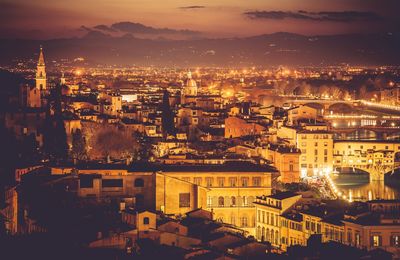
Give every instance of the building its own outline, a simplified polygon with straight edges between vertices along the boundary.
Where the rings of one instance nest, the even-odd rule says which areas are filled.
[[[378,249],[382,249],[394,254],[395,259],[396,258],[400,257],[400,223],[398,217],[400,213],[400,201],[379,200],[375,201],[371,201],[367,202],[368,207],[368,211],[350,212],[344,215],[343,224],[344,222],[345,242],[347,244],[359,248],[364,248],[368,250]]]
[[[400,141],[396,140],[336,140],[334,143],[334,167],[360,167],[361,169],[370,166],[386,166],[387,168],[399,166],[400,160]]]
[[[47,90],[47,81],[44,56],[42,47],[40,47],[40,52],[38,61],[37,66],[35,81],[36,81],[36,89],[40,90],[42,92]]]
[[[195,103],[197,98],[198,92],[197,84],[195,80],[192,77],[192,75],[190,71],[189,71],[187,75],[187,80],[185,85],[182,91],[181,96],[181,104],[194,103]]]
[[[288,125],[297,125],[300,119],[312,119],[316,120],[317,119],[318,111],[317,109],[306,105],[302,105],[297,107],[291,108],[288,111]]]
[[[22,85],[20,88],[20,93],[19,91],[20,99],[20,105],[21,107],[36,108],[40,108],[41,106],[41,90],[36,87],[31,86],[27,85]]]
[[[244,119],[242,119],[238,117],[229,117],[225,119],[225,138],[234,138],[251,135],[258,135],[263,133],[267,131],[267,128],[259,124],[252,122],[248,122]]]
[[[300,160],[301,152],[300,150],[294,147],[285,146],[272,144],[268,144],[265,149],[265,153],[264,157],[271,162],[274,167],[276,167],[280,174],[278,180],[284,183],[291,183],[300,181],[300,171],[299,164]]]
[[[296,194],[291,192],[284,192],[271,195],[258,197],[254,203],[257,216],[256,221],[256,238],[261,241],[266,241],[270,242],[273,246],[280,247],[282,241],[286,241],[286,239],[290,239],[292,237],[287,230],[281,230],[282,223],[281,215],[287,211],[297,202],[301,199],[301,195]]]
[[[300,165],[301,177],[322,175],[331,173],[333,169],[333,133],[328,131],[320,130],[313,131],[309,130],[299,130],[297,132],[296,141],[297,147],[301,152],[300,161]]]

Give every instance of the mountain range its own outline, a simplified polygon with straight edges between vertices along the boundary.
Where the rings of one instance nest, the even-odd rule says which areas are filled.
[[[212,39],[202,38],[179,40],[173,40],[160,37],[153,39],[144,39],[130,33],[125,24],[117,24],[110,27],[106,26],[96,30],[90,29],[84,37],[59,39],[41,41],[25,39],[0,39],[0,64],[10,64],[13,60],[35,58],[34,54],[38,52],[39,46],[43,45],[47,60],[72,59],[83,56],[90,64],[144,65],[190,67],[195,66],[222,66],[233,67],[256,66],[277,66],[281,65],[294,66],[323,66],[343,64],[358,65],[400,65],[400,34],[352,34],[308,36],[282,32],[243,38],[230,38]],[[138,24],[136,30],[156,31],[161,30],[171,33],[170,29],[141,28]],[[118,36],[107,34],[106,31],[111,31],[118,29],[126,34]],[[193,31],[178,31],[175,33],[197,34]]]

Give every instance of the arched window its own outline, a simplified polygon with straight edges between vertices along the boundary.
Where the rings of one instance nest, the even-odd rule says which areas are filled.
[[[231,198],[231,204],[232,206],[236,206],[236,198],[237,197],[233,196]]]
[[[274,232],[275,231],[271,230],[271,234],[270,241],[272,245],[274,242]]]
[[[270,241],[270,232],[268,228],[266,230],[265,239],[266,241]]]
[[[144,217],[143,219],[143,223],[144,225],[148,225],[149,223],[149,218],[148,217]]]
[[[278,245],[279,243],[279,238],[278,231],[275,231],[275,244]]]
[[[218,206],[220,207],[224,207],[224,197],[220,196],[218,199]]]
[[[263,241],[265,241],[266,240],[265,235],[265,227],[262,227],[261,236],[260,240]]]
[[[140,178],[136,178],[138,179],[135,179],[134,184],[135,187],[144,187],[144,180]]]

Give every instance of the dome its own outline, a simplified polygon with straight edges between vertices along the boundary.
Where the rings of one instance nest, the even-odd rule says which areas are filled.
[[[196,81],[190,78],[190,79],[187,80],[186,85],[188,87],[197,87],[197,85]]]

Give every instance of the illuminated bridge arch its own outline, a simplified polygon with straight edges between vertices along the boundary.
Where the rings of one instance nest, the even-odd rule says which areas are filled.
[[[370,181],[383,181],[386,174],[387,175],[392,174],[396,171],[400,169],[400,165],[397,164],[396,166],[380,165],[375,166],[371,165],[351,165],[347,166],[337,167],[337,169],[352,169],[363,172],[364,173],[369,174]]]

